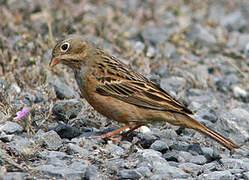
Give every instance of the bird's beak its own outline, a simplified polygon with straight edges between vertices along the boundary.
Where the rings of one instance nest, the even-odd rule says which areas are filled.
[[[49,65],[51,68],[55,66],[60,62],[60,58],[58,57],[52,57],[52,58]]]

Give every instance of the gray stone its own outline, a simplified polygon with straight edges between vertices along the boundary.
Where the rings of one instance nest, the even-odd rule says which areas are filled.
[[[220,23],[220,24],[224,26],[230,31],[238,31],[245,27],[247,24],[247,23],[241,12],[242,11],[234,11],[236,12],[232,12],[225,16],[226,17],[221,18]]]
[[[208,86],[209,75],[208,71],[208,67],[205,65],[200,65],[196,67],[194,71],[195,76],[196,78],[196,82],[195,82],[198,87],[207,88]]]
[[[11,93],[15,93],[14,92],[18,94],[21,93],[21,89],[22,90],[16,83],[12,83],[10,87],[10,89]]]
[[[170,44],[171,45],[166,46],[164,50],[164,56],[167,58],[176,58],[177,56],[177,54],[176,49],[174,45]]]
[[[180,164],[182,163],[172,161],[168,161],[168,164],[173,167],[177,167],[178,169],[179,164]]]
[[[160,152],[165,153],[169,148],[166,142],[165,142],[161,140],[157,140],[149,147],[152,149]]]
[[[0,120],[2,120],[6,118],[7,118],[4,113],[0,110]]]
[[[80,160],[77,160],[73,161],[71,165],[69,167],[75,170],[80,171],[84,171],[82,172],[86,171],[87,167],[88,167],[86,162],[78,161]]]
[[[245,58],[249,58],[249,41],[245,46],[244,51],[244,55],[247,57]]]
[[[140,53],[144,51],[145,45],[145,44],[140,41],[138,41],[134,43],[134,48],[137,53]]]
[[[171,91],[175,92],[175,91],[184,87],[185,87],[186,83],[186,80],[184,78],[175,76],[171,76],[173,77],[165,78],[161,79],[161,83],[160,84],[161,88],[167,91]]]
[[[130,11],[137,11],[137,10],[140,6],[141,8],[142,2],[141,0],[135,0],[137,1],[131,0],[127,0],[120,4],[121,5],[121,9],[125,12]],[[116,2],[112,0],[108,0],[110,4],[112,4]]]
[[[54,128],[53,129],[61,138],[65,138],[70,139],[74,138],[80,135],[81,134],[83,133],[78,129],[74,127],[69,125],[70,124],[64,124],[66,123],[59,122],[59,124]]]
[[[248,123],[248,116],[249,112],[241,108],[235,108],[229,111],[229,112],[224,110],[220,110],[218,116],[219,121],[216,122],[216,130],[221,133],[226,137],[233,140],[235,142],[240,145],[241,144],[243,144],[249,138],[249,134],[243,132],[249,132]]]
[[[249,142],[245,142],[244,144],[243,142],[243,146],[242,144],[239,149],[236,149],[236,154],[238,154],[234,157],[236,158],[237,156],[237,158],[241,156],[243,157],[247,157],[249,153],[248,146],[249,148]]]
[[[187,38],[192,41],[196,43],[201,46],[209,46],[213,45],[217,43],[216,39],[214,35],[210,33],[208,29],[199,24],[195,24],[197,25],[192,26],[187,33]]]
[[[212,157],[214,152],[213,149],[213,148],[206,147],[202,147],[202,151],[204,155],[208,155],[208,156]]]
[[[118,177],[121,179],[138,179],[142,177],[142,176],[137,170],[133,169],[124,169],[118,172]]]
[[[240,35],[240,33],[235,31],[234,31],[230,33],[229,32],[229,37],[227,38],[229,38],[227,42],[226,46],[230,48],[238,48],[238,39]]]
[[[39,129],[33,137],[34,139],[38,139],[46,133],[41,129]]]
[[[140,161],[140,162],[144,162],[144,161],[149,163],[153,165],[153,163],[157,162],[166,163],[168,162],[166,160],[162,158],[162,154],[160,152],[150,149],[142,149],[144,150],[140,150],[136,153],[136,157],[141,160]]]
[[[242,169],[229,169],[229,171],[233,174],[241,174],[245,171]]]
[[[109,141],[108,144],[108,149],[113,156],[120,156],[124,155],[125,151],[124,153],[124,149],[116,145]]]
[[[225,159],[221,159],[221,161],[224,165],[224,167],[231,169],[242,169],[246,171],[249,171],[249,159],[247,158],[240,159],[224,158]]]
[[[202,166],[203,172],[205,172],[209,173],[211,171],[215,171],[217,168],[217,162],[213,162],[205,164]]]
[[[240,121],[241,122],[239,122],[242,127],[249,125],[245,123],[247,122],[242,122],[241,120],[245,120],[244,121],[249,117],[249,111],[246,110],[242,108],[235,108],[231,110],[231,112],[234,116],[236,119],[240,120]]]
[[[157,151],[150,149],[144,149],[146,150],[141,150],[136,153],[137,158],[139,159],[140,163],[138,166],[139,167],[147,167],[152,169],[152,173],[155,174],[162,174],[168,177],[175,178],[182,178],[189,177],[189,175],[185,173],[180,169],[176,167],[169,166],[168,162],[160,156],[162,156],[162,154]]]
[[[169,128],[165,129],[161,129],[160,132],[162,132],[164,138],[161,139],[166,142],[169,146],[175,143],[177,138],[179,137],[175,130],[172,128]]]
[[[2,89],[2,90],[6,88],[7,86],[7,81],[4,79],[0,78],[0,89]]]
[[[150,168],[148,167],[147,167],[142,166],[138,168],[135,170],[143,176],[143,177],[148,178],[154,174],[152,173]]]
[[[202,166],[196,164],[190,163],[182,163],[184,164],[180,164],[178,167],[185,172],[188,173],[196,175],[200,173],[202,170]]]
[[[202,149],[200,145],[198,144],[192,144],[187,147],[188,152],[189,152],[193,155],[203,155]],[[198,137],[200,135],[202,135],[200,133],[196,133]]]
[[[52,57],[52,49],[49,49],[44,53],[43,54],[42,60],[44,64],[45,63],[49,64],[50,61]]]
[[[75,179],[83,179],[81,178],[85,177],[85,172],[81,170],[75,170],[71,168],[64,167],[51,165],[41,165],[35,168],[39,171],[40,171],[45,174],[58,178]]]
[[[245,180],[249,180],[249,172],[245,172],[244,174],[243,172],[243,177]]]
[[[42,96],[41,92],[37,91],[35,91],[31,93],[30,92],[26,92],[24,96],[26,100],[30,101],[29,102],[29,104],[34,103],[39,103],[43,101],[43,94]]]
[[[55,104],[54,105],[52,109],[53,114],[57,116],[56,117],[58,120],[67,121],[70,119],[75,118],[81,110],[83,106],[83,103],[78,100],[74,99],[69,99],[71,100],[65,100],[59,101]]]
[[[239,51],[244,51],[247,47],[249,40],[249,34],[239,34],[238,39],[238,45],[237,46]]]
[[[92,151],[98,147],[98,144],[103,143],[103,140],[100,138],[88,138],[82,137],[84,138],[75,138],[71,140],[73,144],[74,143],[75,143],[79,146],[82,146],[82,148],[88,150],[88,151]]]
[[[239,79],[237,75],[233,74],[230,74],[221,79],[216,82],[217,88],[219,90],[223,92],[225,92],[229,90],[232,90],[233,85],[232,87],[232,85],[239,83],[240,80]]]
[[[170,26],[153,26],[149,25],[144,27],[141,33],[142,36],[145,41],[149,41],[154,44],[157,44],[165,42],[168,38],[168,37],[172,32],[172,30]]]
[[[111,159],[105,162],[105,167],[111,171],[116,172],[117,172],[121,169],[124,169],[126,166],[126,162],[122,160],[121,160],[118,158],[113,158],[115,159]]]
[[[156,167],[153,171],[154,174],[160,174],[164,177],[170,178],[171,179],[186,178],[190,177],[190,175],[186,173],[182,170],[180,168],[174,167],[168,165],[168,166],[164,164],[165,165],[161,165],[157,167],[157,170]]]
[[[77,154],[82,155],[80,156],[87,157],[89,155],[89,151],[81,147],[77,144],[70,143],[66,145],[67,151],[70,155]]]
[[[0,131],[2,131],[6,133],[7,134],[21,133],[23,131],[23,127],[21,126],[17,123],[9,121],[4,122],[6,123],[0,125]]]
[[[68,162],[67,161],[63,159],[64,160],[60,159],[59,159],[55,157],[51,158],[48,158],[47,161],[46,165],[47,164],[48,165],[52,165],[56,167],[58,166],[65,167],[66,167]]]
[[[141,134],[138,134],[139,139],[138,144],[140,144],[144,149],[145,147],[145,149],[150,147],[152,143],[153,143],[159,138],[153,134],[149,133],[144,133],[146,134],[139,133]]]
[[[169,169],[171,167],[167,161],[163,162],[164,161],[156,161],[154,162],[153,163],[153,167],[152,172],[155,174],[166,174],[170,173],[169,174],[173,171],[174,171],[174,167],[173,169]],[[170,170],[168,171],[166,171],[167,168],[168,169]]]
[[[45,145],[47,148],[47,149],[51,150],[55,150],[59,149],[62,145],[62,140],[58,134],[54,131],[53,130],[48,132],[47,132],[42,135],[39,140],[40,143]]]
[[[152,58],[150,57],[154,57],[156,52],[155,48],[153,46],[149,46],[146,53],[146,56]]]
[[[171,151],[173,152],[168,152],[164,154],[163,153],[163,158],[167,160],[167,161],[171,161],[178,162],[179,154],[175,151]]]
[[[65,84],[65,83],[55,76],[54,76],[50,78],[50,82],[49,83],[54,87],[56,94],[59,99],[63,99],[78,98],[80,97],[78,93],[73,90],[74,89],[70,87]]]
[[[156,71],[156,73],[160,75],[160,77],[166,76],[164,75],[168,73],[168,68],[166,64],[162,64]]]
[[[8,145],[8,146],[10,149],[14,149],[16,151],[20,154],[30,155],[30,153],[34,152],[31,149],[33,148],[31,142],[30,144],[30,139],[29,139],[25,137],[18,136],[14,136],[12,140]]]
[[[86,179],[93,180],[102,179],[101,176],[102,175],[98,172],[96,167],[92,165],[90,165],[86,170],[85,177]]]
[[[207,162],[207,158],[206,160],[205,156],[201,155],[196,155],[198,156],[193,156],[190,160],[190,162],[195,164],[202,165],[206,163]]]
[[[150,177],[150,180],[161,180],[170,179],[170,178],[168,175],[167,177],[163,174],[154,174],[154,175]]]
[[[191,96],[200,96],[206,93],[205,92],[205,91],[201,89],[195,89],[193,88],[188,90],[188,95]]]
[[[209,110],[207,109],[203,109],[199,111],[198,114],[200,116],[204,119],[209,121],[213,123],[215,123],[217,121],[217,117],[213,112],[209,112]],[[203,114],[200,114],[200,112],[203,112]]]
[[[34,10],[38,7],[37,6],[36,4],[30,4],[30,1],[26,1],[18,2],[14,0],[10,0],[12,1],[8,1],[7,4],[7,5],[12,7],[16,9],[22,9],[26,11],[28,13],[32,13],[30,12],[36,11]]]
[[[183,160],[181,159],[178,160],[182,160],[179,162],[186,162],[190,162],[190,161],[193,157],[191,153],[185,151],[181,151],[178,153],[180,158],[181,156],[183,159],[185,161],[181,161]]]
[[[213,180],[218,180],[216,179],[222,180],[226,180],[230,179],[232,180],[236,178],[231,174],[232,173],[228,170],[224,170],[226,171],[218,171],[212,172],[205,174],[200,175],[198,179]]]
[[[5,132],[1,131],[3,132],[0,132],[0,140],[3,142],[9,142],[13,139],[14,135],[13,134],[9,135],[8,136]]]
[[[130,150],[130,149],[132,145],[132,143],[128,141],[122,141],[122,144],[120,146],[126,151]]]
[[[28,173],[20,172],[7,172],[7,174],[6,172],[2,178],[1,176],[2,180],[20,180],[25,179],[30,175]]]
[[[233,76],[237,76],[237,70],[233,67],[231,65],[225,64],[221,64],[218,62],[217,61],[215,62],[221,65],[219,65],[219,69],[220,71],[228,76],[228,75]],[[237,77],[238,78],[234,77],[229,77],[229,78],[234,80],[232,82],[236,80],[234,79],[240,79]],[[223,78],[228,78],[225,76],[218,76],[222,79]],[[219,60],[223,60],[225,59],[221,59]]]
[[[216,3],[213,7],[212,5],[212,9],[211,7],[208,14],[207,14],[211,20],[211,21],[215,21],[215,22],[219,23],[220,19],[221,21],[223,17],[224,18],[225,13],[226,15],[226,10],[224,5],[222,4]]]
[[[195,112],[202,108],[203,104],[200,103],[195,101],[193,101],[189,104],[189,108],[194,112]]]
[[[40,157],[47,160],[55,158],[62,159],[67,159],[67,158],[71,159],[73,157],[71,156],[66,154],[65,152],[53,151],[43,150],[45,151],[40,152],[39,155]]]

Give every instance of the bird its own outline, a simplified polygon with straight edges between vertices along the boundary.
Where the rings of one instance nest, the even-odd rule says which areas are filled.
[[[129,130],[122,134],[126,135],[138,128],[144,125],[155,122],[166,122],[173,125],[193,129],[198,131],[201,133],[210,137],[230,150],[233,150],[240,147],[227,138],[215,131],[207,127],[191,117],[190,116],[194,113],[185,106],[179,102],[157,84],[151,81],[141,74],[137,72],[117,58],[106,52],[94,43],[85,39],[85,38],[80,35],[69,35],[63,39],[59,40],[52,50],[52,57],[49,65],[52,68],[60,63],[72,68],[77,84],[82,95],[94,109],[104,116],[110,119],[124,124],[123,126],[115,130],[103,134],[98,137],[105,138],[110,138],[122,131],[129,128]]]

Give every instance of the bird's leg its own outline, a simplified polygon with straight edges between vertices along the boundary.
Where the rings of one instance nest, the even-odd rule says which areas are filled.
[[[122,133],[122,136],[126,136],[130,133],[139,128],[143,125],[139,124],[135,126],[126,132]]]
[[[124,126],[123,126],[117,129],[110,132],[108,132],[100,136],[93,136],[93,138],[104,138],[102,139],[107,138],[111,139],[116,140],[115,136],[114,138],[112,138],[113,136],[121,131],[126,129],[130,127],[130,125],[126,125]]]

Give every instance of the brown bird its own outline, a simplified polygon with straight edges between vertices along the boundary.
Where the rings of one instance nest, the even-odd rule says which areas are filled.
[[[134,71],[128,66],[116,58],[108,54],[94,44],[77,35],[71,35],[57,43],[52,52],[52,58],[49,66],[53,67],[59,63],[65,64],[73,69],[76,81],[83,96],[95,110],[110,119],[120,122],[125,123],[125,126],[105,134],[99,137],[105,138],[109,138],[121,131],[129,128],[131,129],[124,134],[128,134],[143,125],[154,122],[167,122],[177,126],[180,126],[194,129],[212,138],[229,149],[232,150],[239,147],[228,139],[216,132],[206,127],[202,124],[190,117],[193,113],[188,109],[176,100],[160,87],[149,80],[142,75]]]

